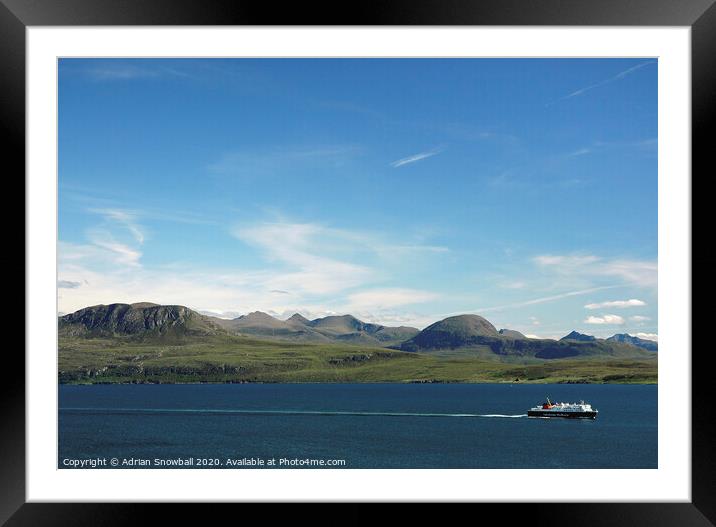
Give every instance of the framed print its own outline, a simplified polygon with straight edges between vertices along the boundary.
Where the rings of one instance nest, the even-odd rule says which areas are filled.
[[[48,507],[59,523],[108,516],[120,522],[142,502],[502,502],[517,514],[571,524],[628,523],[709,525],[715,519],[708,356],[691,342],[692,230],[705,229],[693,211],[691,173],[704,170],[715,78],[711,68],[716,10],[706,1],[618,8],[609,3],[479,4],[399,3],[362,10],[349,19],[314,9],[273,13],[248,5],[151,2],[124,6],[78,1],[62,6],[8,1],[3,8],[3,117],[8,142],[26,176],[26,355],[8,368],[4,459],[4,517],[16,525],[46,522]],[[710,262],[710,246],[695,244],[697,262]]]

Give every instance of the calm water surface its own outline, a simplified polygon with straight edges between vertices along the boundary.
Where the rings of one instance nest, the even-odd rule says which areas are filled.
[[[248,468],[252,465],[226,466],[227,460],[276,460],[277,466],[280,460],[345,460],[344,468],[657,468],[657,385],[648,385],[366,384],[202,384],[194,385],[121,385],[59,386],[59,468],[69,468],[66,460],[125,459],[219,459],[221,468]],[[601,412],[596,420],[531,419],[524,416],[528,408],[542,402],[547,395],[554,401],[587,401]],[[151,465],[140,468],[166,468]]]

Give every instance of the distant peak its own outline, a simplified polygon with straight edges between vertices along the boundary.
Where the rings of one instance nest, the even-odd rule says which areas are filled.
[[[563,337],[559,340],[568,340],[589,341],[593,341],[597,338],[591,335],[583,334],[573,330],[567,335]]]
[[[306,324],[310,321],[305,317],[298,313],[294,313],[287,321],[296,322],[304,324]]]

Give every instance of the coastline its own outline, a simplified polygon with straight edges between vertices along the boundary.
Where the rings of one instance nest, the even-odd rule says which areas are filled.
[[[606,382],[578,381],[566,379],[567,380],[525,381],[516,382],[504,381],[471,381],[437,380],[375,381],[345,380],[337,381],[210,381],[184,381],[170,382],[132,381],[114,382],[110,381],[88,382],[58,382],[58,386],[84,386],[107,385],[211,385],[234,384],[287,384],[291,385],[310,384],[397,384],[471,384],[520,385],[559,384],[619,385],[658,385],[658,381],[624,381]]]

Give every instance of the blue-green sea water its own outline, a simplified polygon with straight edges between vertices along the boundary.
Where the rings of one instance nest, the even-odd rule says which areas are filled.
[[[59,468],[290,468],[657,468],[657,385],[612,385],[408,384],[187,384],[183,385],[125,385],[59,386]],[[597,420],[534,419],[526,417],[527,410],[549,396],[552,401],[586,401],[600,411]]]

